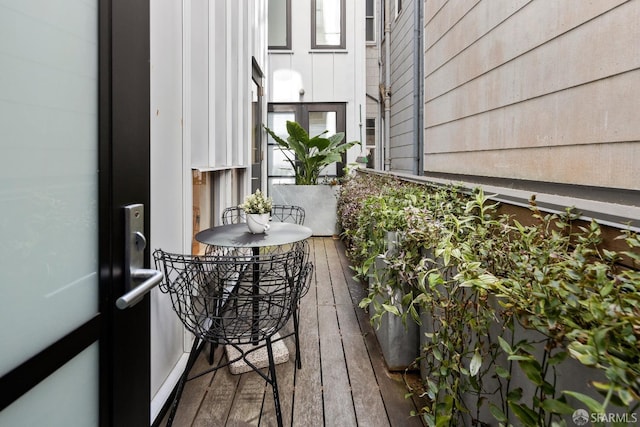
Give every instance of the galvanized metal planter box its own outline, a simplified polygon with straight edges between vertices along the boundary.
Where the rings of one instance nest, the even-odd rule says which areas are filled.
[[[374,329],[386,363],[387,367],[390,371],[401,371],[410,367],[419,355],[420,351],[420,327],[411,319],[407,319],[406,325],[402,322],[401,318],[389,313],[385,313],[382,317],[380,323]],[[398,236],[398,232],[387,232],[387,245],[388,251],[393,251],[397,242]],[[376,274],[380,275],[386,267],[382,257],[378,257],[375,262],[375,266]],[[378,303],[382,303],[382,296],[377,296]],[[372,302],[369,308],[370,313],[374,310]],[[370,288],[374,278],[370,279]],[[396,292],[400,293],[399,289]]]
[[[340,185],[305,185],[283,184],[274,184],[271,188],[271,195],[274,204],[294,205],[302,207],[305,211],[305,221],[304,225],[312,229],[314,236],[331,236],[339,234],[337,223],[337,201],[340,188]]]

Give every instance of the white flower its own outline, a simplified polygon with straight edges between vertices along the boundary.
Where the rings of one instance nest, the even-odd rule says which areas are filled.
[[[270,213],[272,208],[272,199],[269,197],[265,197],[263,193],[258,189],[254,194],[248,195],[245,199],[244,203],[239,206],[247,213],[256,214]]]

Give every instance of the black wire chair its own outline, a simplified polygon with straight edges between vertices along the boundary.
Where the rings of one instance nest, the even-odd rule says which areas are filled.
[[[300,344],[299,333],[300,299],[305,296],[309,289],[313,271],[313,264],[308,261],[309,247],[307,241],[301,241],[293,244],[267,248],[269,253],[274,253],[294,250],[300,252],[305,258],[302,265],[306,266],[307,271],[306,279],[299,282],[300,288],[297,293],[297,300],[294,309],[294,335],[296,351],[296,362],[298,369],[301,369]],[[305,212],[304,208],[294,205],[283,205],[273,204],[271,212],[271,219],[274,221],[292,223],[300,225],[304,225],[305,217]],[[224,208],[221,219],[224,225],[242,223],[246,223],[246,212],[239,206]],[[206,249],[206,254],[223,253],[230,249],[210,245]]]
[[[224,209],[221,218],[224,225],[232,224],[245,223],[246,221],[246,215],[244,210],[239,206],[229,207]]]
[[[308,241],[305,240],[290,244],[263,248],[266,254],[281,254],[290,252],[295,254],[298,264],[302,266],[302,270],[300,274],[300,280],[296,281],[296,286],[293,310],[293,316],[294,335],[296,354],[296,365],[298,369],[302,369],[300,346],[299,322],[300,316],[300,303],[302,298],[308,293],[313,276],[314,266],[310,259],[310,250]],[[250,252],[243,249],[215,246],[216,245],[207,245],[206,256],[226,256],[251,257]],[[213,345],[209,353],[209,363],[213,365]]]
[[[295,347],[296,351],[296,365],[298,369],[302,369],[301,359],[301,355],[299,334],[300,312],[300,303],[302,298],[306,295],[309,290],[313,275],[314,267],[313,263],[308,260],[309,251],[308,250],[308,244],[304,240],[304,245],[300,245],[296,248],[298,251],[302,251],[302,269],[300,275],[300,279],[297,283],[296,294],[294,301],[293,314]]]
[[[281,222],[296,223],[294,224],[304,225],[305,217],[305,211],[302,207],[293,205],[272,205],[271,215],[272,219]]]
[[[301,207],[293,205],[272,205],[271,216],[272,220],[282,222],[294,223],[295,224],[304,225],[305,217],[305,210]],[[232,207],[225,208],[222,214],[222,223],[226,225],[246,222],[246,215],[243,209],[239,206],[234,206]]]
[[[283,426],[272,345],[274,335],[282,329],[291,316],[298,301],[301,287],[298,282],[307,280],[310,270],[299,251],[254,255],[222,256],[194,256],[168,253],[159,249],[154,252],[156,267],[164,273],[164,279],[160,286],[161,291],[169,294],[174,310],[186,328],[194,334],[195,338],[187,364],[179,383],[168,420],[167,426],[171,426],[186,382],[212,371],[242,360],[272,386],[278,426]],[[213,368],[190,377],[190,371],[205,343],[232,346],[241,355],[224,363],[222,358]],[[264,373],[250,361],[249,354],[266,346],[269,364],[268,374]],[[242,349],[242,344],[262,342],[258,345],[250,346],[250,350]]]

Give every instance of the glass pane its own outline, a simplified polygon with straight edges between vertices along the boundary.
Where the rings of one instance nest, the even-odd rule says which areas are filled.
[[[371,119],[367,119],[366,124],[367,122],[366,135],[366,146],[369,147],[371,146],[375,146],[375,121]]]
[[[0,312],[0,340],[2,347],[0,374],[8,371],[91,318],[98,310],[97,207],[98,203],[97,164],[98,71],[97,66],[97,1],[0,0],[0,148],[0,287],[4,303]],[[39,403],[31,409],[44,410]],[[78,381],[86,381],[82,376],[76,376]]]
[[[281,150],[277,145],[268,145],[268,156],[269,160],[268,165],[268,176],[294,176],[295,174],[293,169],[286,156],[293,159],[294,153],[289,150]]]
[[[371,17],[374,16],[374,0],[366,0],[366,15],[367,17]]]
[[[337,123],[337,113],[334,111],[329,111],[327,112],[309,112],[309,135],[314,136],[320,134],[326,130],[328,131],[323,137],[328,137],[336,133]],[[334,163],[321,170],[320,175],[321,177],[332,176],[337,176],[337,168],[335,163]]]
[[[310,136],[314,136],[319,134],[328,129],[328,133],[323,136],[327,137],[336,134],[337,118],[337,113],[334,111],[330,111],[328,112],[309,112],[309,132]]]
[[[374,32],[374,22],[373,18],[367,18],[366,21],[366,41],[375,41]]]
[[[295,174],[291,165],[286,159],[285,154],[282,150],[278,148],[277,144],[269,134],[268,138],[267,155],[267,174],[269,177],[274,176],[294,176]],[[295,112],[269,112],[267,119],[267,126],[277,134],[281,138],[286,140],[288,133],[286,127],[286,122],[295,120]],[[287,151],[287,155],[292,158],[293,154]]]
[[[0,425],[6,426],[99,426],[98,395],[99,391],[98,368],[99,345],[94,343],[32,389],[0,413]]]
[[[267,127],[272,130],[275,134],[284,139],[288,138],[288,133],[286,127],[286,121],[295,121],[295,112],[269,112],[267,120]],[[276,144],[269,134],[268,139],[268,144]]]
[[[269,47],[287,47],[287,32],[288,28],[287,15],[287,0],[270,0],[268,7],[268,43]]]
[[[315,20],[316,30],[316,45],[325,46],[341,46],[341,0],[316,0]]]

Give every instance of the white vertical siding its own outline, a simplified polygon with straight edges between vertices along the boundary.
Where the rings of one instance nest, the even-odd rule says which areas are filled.
[[[150,15],[150,181],[150,236],[151,251],[156,248],[177,252],[188,251],[190,247],[190,235],[185,232],[185,226],[191,226],[189,193],[190,179],[189,161],[184,157],[190,147],[183,144],[183,70],[183,34],[182,3],[171,0],[151,2]],[[173,370],[179,371],[181,367],[176,367],[184,353],[184,328],[174,313],[170,301],[155,288],[151,294],[151,364],[151,419],[155,418],[176,383],[167,384],[166,380]],[[198,26],[199,22],[191,22],[192,26]],[[202,71],[196,66],[195,73]]]
[[[200,0],[191,2],[192,15],[186,18],[190,23],[189,33],[192,44],[188,64],[191,70],[189,84],[191,90],[187,97],[191,112],[191,124],[192,167],[204,169],[219,169],[235,167],[249,167],[249,143],[251,108],[251,57],[264,61],[264,54],[256,54],[256,31],[262,32],[262,27],[257,28],[255,14],[262,10],[263,2],[256,2],[228,0],[212,2]]]
[[[640,2],[619,0],[581,1],[468,0],[463,2],[425,2],[425,167],[427,171],[639,190],[640,179],[635,171],[640,160],[640,123],[637,119],[640,101]]]
[[[250,187],[248,175],[241,172],[249,168],[250,156],[252,61],[253,56],[264,72],[266,68],[266,0],[158,0],[151,3],[151,107],[151,240],[153,247],[181,253],[190,253],[193,227],[192,168],[216,170],[212,184],[216,202],[223,207]],[[191,334],[186,335],[168,300],[154,291],[152,295],[151,341],[152,349],[151,373],[152,419],[158,413],[173,389],[183,368]]]

